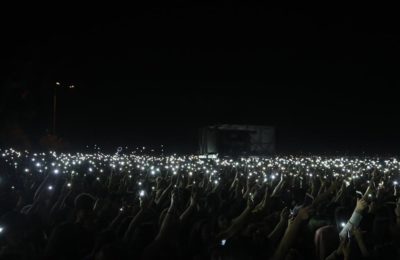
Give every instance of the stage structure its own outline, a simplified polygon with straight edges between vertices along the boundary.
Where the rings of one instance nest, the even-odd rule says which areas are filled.
[[[265,156],[273,154],[275,151],[275,128],[270,126],[242,125],[227,125],[216,125],[204,127],[200,129],[199,140],[200,150],[200,154],[203,155],[217,154],[221,156]]]

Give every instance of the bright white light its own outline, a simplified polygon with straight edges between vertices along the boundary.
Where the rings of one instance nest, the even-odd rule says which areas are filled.
[[[29,172],[29,169],[27,168],[23,171],[28,172]]]
[[[345,222],[342,222],[341,225],[342,228],[344,228],[346,224]]]
[[[139,193],[140,198],[141,197],[144,197],[145,195],[145,191],[143,190],[142,189]]]
[[[98,181],[100,181],[100,178],[98,177],[95,179]]]
[[[54,174],[58,174],[59,173],[59,169],[55,169],[54,172]]]
[[[4,228],[0,226],[0,233],[2,233],[4,229]]]
[[[53,186],[51,185],[49,185],[48,188],[48,190],[53,190]]]
[[[67,183],[67,187],[71,187],[71,183]]]

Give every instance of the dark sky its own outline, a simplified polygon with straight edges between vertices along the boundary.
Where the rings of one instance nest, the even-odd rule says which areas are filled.
[[[15,87],[19,95],[27,89],[28,93],[23,101],[11,102],[17,109],[8,104],[5,111],[13,110],[27,131],[40,135],[50,126],[52,85],[56,81],[76,85],[76,89],[61,90],[59,94],[58,133],[74,143],[132,144],[141,143],[170,145],[175,150],[194,151],[197,147],[197,131],[200,126],[218,123],[235,123],[269,125],[277,126],[278,148],[282,152],[309,151],[395,152],[400,142],[400,129],[397,125],[399,109],[395,90],[399,84],[399,42],[398,17],[393,6],[347,6],[317,5],[277,6],[226,1],[219,4],[203,1],[189,4],[183,1],[175,3],[125,6],[68,6],[36,11],[5,10],[2,19],[3,38],[1,83],[5,94]]]

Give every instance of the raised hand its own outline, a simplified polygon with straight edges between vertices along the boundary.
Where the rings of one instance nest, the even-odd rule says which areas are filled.
[[[178,192],[176,188],[172,191],[171,196],[171,200],[170,209],[176,209],[178,205]]]
[[[198,200],[199,193],[198,193],[197,189],[193,189],[191,194],[190,201],[190,205],[192,206],[196,205],[196,204]]]
[[[255,205],[254,200],[254,196],[253,194],[249,194],[247,201],[247,208],[250,209],[254,209]]]
[[[362,213],[368,205],[366,201],[363,199],[357,199],[357,203],[356,206],[355,211],[359,213]]]
[[[300,219],[300,220],[304,221],[309,219],[313,211],[312,207],[310,206],[306,207],[304,207],[300,209],[298,213],[296,218]]]

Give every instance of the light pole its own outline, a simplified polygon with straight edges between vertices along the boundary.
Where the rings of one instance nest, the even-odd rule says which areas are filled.
[[[53,135],[56,135],[56,117],[57,99],[57,88],[59,87],[63,87],[60,82],[55,82],[53,94],[53,128]],[[76,86],[72,85],[69,85],[68,88],[72,89]]]

